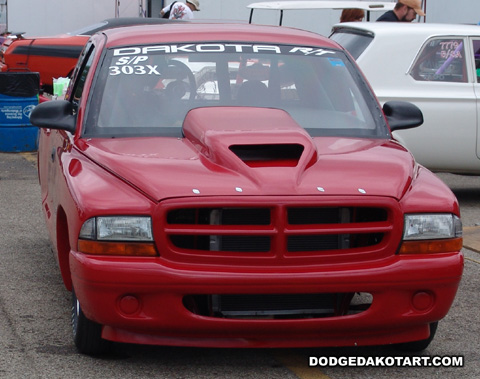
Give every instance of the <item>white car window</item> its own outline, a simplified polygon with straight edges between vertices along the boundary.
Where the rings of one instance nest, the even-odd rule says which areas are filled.
[[[475,66],[476,72],[477,82],[480,83],[480,39],[475,39],[477,40],[473,40],[473,51],[475,62]]]
[[[415,80],[422,81],[459,82],[468,82],[465,58],[465,48],[463,39],[439,38],[435,38],[430,40],[423,46],[411,71],[410,74]]]

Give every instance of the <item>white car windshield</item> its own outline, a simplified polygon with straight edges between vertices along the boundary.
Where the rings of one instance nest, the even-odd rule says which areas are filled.
[[[109,49],[95,85],[83,135],[113,137],[151,135],[181,136],[182,123],[189,110],[200,107],[215,107],[222,106],[279,108],[288,112],[295,121],[313,136],[332,135],[367,137],[384,137],[388,135],[388,130],[381,116],[381,110],[356,68],[342,51],[312,47],[281,45],[234,43],[210,43],[143,46],[132,46]]]

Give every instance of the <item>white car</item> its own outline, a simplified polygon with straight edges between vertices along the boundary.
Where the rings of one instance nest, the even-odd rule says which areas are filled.
[[[480,26],[418,23],[358,22],[338,24],[333,27],[331,38],[345,47],[357,61],[373,88],[381,103],[393,100],[407,100],[415,104],[422,110],[424,117],[424,124],[418,128],[394,132],[395,137],[411,151],[418,162],[432,170],[462,174],[480,174]]]

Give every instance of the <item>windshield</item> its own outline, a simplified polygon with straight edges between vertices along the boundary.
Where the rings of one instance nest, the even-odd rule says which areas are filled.
[[[96,136],[113,137],[150,135],[171,136],[181,136],[183,120],[190,109],[202,107],[234,106],[243,111],[241,107],[257,107],[278,108],[287,111],[295,121],[313,136],[330,135],[386,137],[388,132],[377,103],[354,66],[342,51],[283,45],[256,45],[241,43],[211,43],[201,44],[138,46],[110,49],[102,66],[91,98],[84,130],[84,136]]]

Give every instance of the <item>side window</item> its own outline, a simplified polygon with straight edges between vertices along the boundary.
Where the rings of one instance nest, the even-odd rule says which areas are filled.
[[[466,62],[464,41],[462,39],[438,38],[429,41],[425,44],[419,54],[410,74],[415,80],[422,81],[459,82],[468,82],[466,66]]]
[[[80,58],[82,63],[78,68],[78,72],[75,78],[76,82],[75,82],[72,94],[72,102],[75,108],[77,108],[81,100],[87,76],[92,64],[95,50],[93,45],[87,45],[84,52]]]
[[[473,53],[475,62],[476,76],[477,80],[476,78],[477,83],[480,83],[480,40],[473,40]]]

